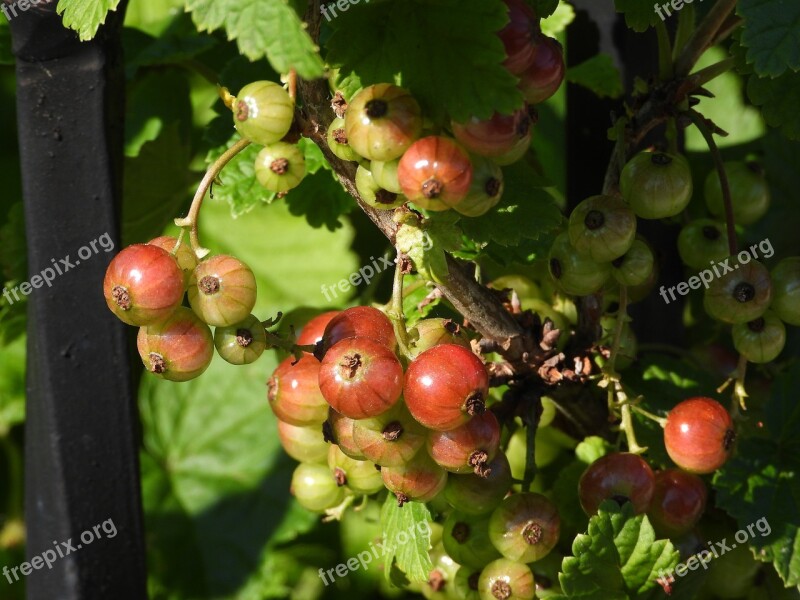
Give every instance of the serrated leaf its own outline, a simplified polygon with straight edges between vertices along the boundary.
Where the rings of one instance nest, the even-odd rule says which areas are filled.
[[[586,87],[600,97],[618,98],[624,92],[620,73],[609,54],[601,53],[567,70],[566,77],[568,81]]]
[[[230,207],[231,214],[234,218],[244,215],[260,205],[268,203],[275,199],[276,194],[267,190],[259,184],[255,176],[255,160],[262,147],[255,144],[250,144],[226,165],[219,178],[219,182],[213,186],[213,198],[227,202]],[[213,164],[239,137],[237,133],[228,143],[210,151],[206,159],[207,164]]]
[[[616,11],[624,14],[627,26],[637,32],[644,32],[650,27],[655,25],[660,18],[657,14],[654,9],[653,3],[645,0],[614,0]]]
[[[528,0],[529,4],[533,7],[535,14],[543,19],[553,14],[559,7],[559,0]],[[565,2],[560,5],[563,6]]]
[[[550,5],[544,7],[545,11],[539,11],[536,6],[534,7],[539,15],[547,15],[540,23],[540,27],[543,33],[551,37],[555,37],[566,29],[568,25],[574,21],[575,17],[575,11],[573,7],[566,2],[558,3],[558,0],[542,0],[541,4],[547,3]],[[556,8],[547,12],[554,5]]]
[[[800,70],[800,4],[791,0],[740,0],[737,4],[737,12],[744,20],[741,43],[747,49],[746,56],[747,62],[752,64],[757,75],[775,78],[787,72]]]
[[[395,239],[396,246],[399,251],[409,256],[417,272],[427,280],[441,283],[448,276],[449,272],[444,249],[436,245],[424,229],[414,223],[405,223],[398,228]]]
[[[783,373],[774,380],[772,394],[764,409],[765,437],[750,437],[739,442],[735,454],[715,476],[713,482],[717,495],[716,504],[736,519],[740,529],[751,527],[756,534],[748,536],[750,546],[759,560],[772,563],[786,586],[800,586],[800,406],[797,402],[796,383],[800,375],[800,365],[796,364],[792,369]]]
[[[303,23],[287,0],[187,0],[187,9],[192,12],[193,20],[201,31],[212,31],[224,27],[229,39],[235,39],[241,52],[251,60],[266,57],[277,72],[286,73],[293,67],[301,77],[308,79],[320,78],[325,71],[316,46],[307,32]]]
[[[590,519],[587,533],[578,535],[572,545],[573,556],[564,558],[559,579],[566,598],[573,598],[605,600],[625,600],[655,587],[660,573],[667,573],[675,567],[679,560],[679,555],[669,540],[657,540],[652,526],[644,515],[634,516],[632,504],[627,503],[620,507],[615,501],[607,500],[601,506],[597,514]]]
[[[392,565],[395,560],[397,566],[411,582],[423,582],[428,581],[433,565],[429,554],[431,529],[430,524],[432,519],[430,511],[424,503],[414,501],[405,503],[401,508],[393,495],[389,493],[381,511],[382,536],[385,561],[385,575],[388,582],[392,571]]]
[[[391,0],[377,4],[369,4],[339,15],[331,24],[336,29],[328,43],[328,62],[339,69],[339,78],[344,81],[346,95],[352,94],[358,87],[383,82],[394,82],[410,90],[420,102],[427,115],[440,122],[446,113],[459,122],[473,117],[488,118],[494,111],[510,113],[522,106],[522,95],[516,87],[517,80],[501,66],[506,54],[497,33],[508,21],[505,5],[499,0],[439,0],[434,3],[421,0]]]
[[[300,185],[289,193],[284,199],[292,214],[298,216],[305,216],[307,222],[313,227],[318,228],[323,226],[332,232],[342,226],[342,217],[357,207],[356,202],[345,190],[338,180],[333,177],[330,171],[323,169],[312,175],[307,175]]]
[[[800,77],[795,73],[786,73],[774,79],[765,78],[754,75],[749,78],[747,85],[747,93],[750,100],[756,105],[761,107],[764,119],[770,126],[778,128],[788,138],[794,140],[800,139],[800,113],[795,109],[800,103]]]
[[[109,11],[115,11],[121,0],[59,0],[57,7],[57,13],[62,16],[64,26],[77,31],[80,39],[84,41],[92,39],[97,32],[99,26],[103,24]]]

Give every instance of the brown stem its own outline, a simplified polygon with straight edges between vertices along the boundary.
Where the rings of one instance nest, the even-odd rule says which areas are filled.
[[[718,0],[712,7],[707,15],[699,25],[691,37],[676,63],[676,75],[687,75],[691,70],[705,51],[712,46],[723,26],[727,26],[728,19],[736,5],[736,0]]]

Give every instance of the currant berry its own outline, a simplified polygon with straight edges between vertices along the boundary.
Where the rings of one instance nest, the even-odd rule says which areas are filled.
[[[323,434],[326,440],[338,445],[341,451],[348,456],[357,460],[365,460],[366,457],[354,441],[354,426],[357,421],[345,416],[330,407],[328,419],[323,425]]]
[[[786,340],[786,330],[784,324],[773,312],[768,310],[760,317],[747,323],[737,324],[732,327],[732,334],[734,345],[737,351],[749,361],[755,363],[765,363],[770,362],[778,357],[784,348]]]
[[[246,320],[232,326],[217,328],[214,335],[214,343],[217,351],[222,358],[231,364],[238,365],[250,364],[259,358],[267,347],[265,327],[256,316],[250,315]]]
[[[720,261],[728,256],[729,250],[729,243],[725,225],[711,219],[698,219],[689,223],[681,229],[678,238],[678,252],[684,264],[695,269],[705,269],[712,263]]]
[[[380,473],[372,462],[356,460],[347,456],[335,445],[330,445],[327,461],[337,485],[345,486],[355,493],[362,495],[370,495],[383,489],[383,481]]]
[[[384,313],[375,308],[367,306],[357,306],[342,311],[331,320],[326,327],[323,336],[323,353],[335,344],[344,339],[352,337],[365,337],[370,338],[382,344],[391,350],[395,348],[397,344],[392,323]]]
[[[331,320],[341,312],[339,311],[329,311],[314,317],[305,324],[297,337],[296,344],[302,346],[315,345],[322,340],[325,329]]]
[[[363,166],[358,166],[355,179],[356,187],[360,197],[365,203],[374,208],[387,210],[396,208],[403,205],[406,201],[405,197],[382,188],[377,184],[371,171]]]
[[[139,354],[146,369],[157,376],[170,381],[181,382],[196,378],[206,370],[213,357],[213,339],[209,327],[204,323],[188,308],[178,307],[165,321],[140,328],[137,338],[137,346]]]
[[[232,107],[234,124],[243,137],[255,143],[262,145],[271,144],[280,140],[289,132],[294,116],[294,104],[288,93],[278,84],[268,81],[257,81],[244,86],[238,94]]]
[[[272,375],[268,382],[268,398],[271,409],[279,419],[296,426],[320,426],[328,417],[328,405],[319,388],[320,363],[313,356],[305,356],[295,363],[295,358],[290,356],[281,362]]]
[[[382,188],[396,194],[402,194],[402,188],[399,183],[398,175],[399,159],[400,158],[389,161],[371,161],[370,166],[370,170],[376,183]]]
[[[636,230],[636,218],[633,212],[622,199],[610,196],[599,195],[588,198],[577,205],[570,216],[568,231],[570,242],[575,250],[597,262],[607,262],[619,258],[629,250],[635,238]]]
[[[433,568],[429,574],[427,581],[422,584],[421,592],[423,597],[427,600],[454,600],[453,592],[454,588],[454,579],[459,566],[445,551],[440,543],[430,553],[431,560],[433,564]]]
[[[106,272],[104,282],[104,294],[109,309],[121,320],[129,325],[144,326],[166,320],[182,303],[184,292],[184,282],[183,275],[176,259],[168,252],[156,246],[150,245],[133,245],[124,249],[111,261]]]
[[[304,155],[298,146],[282,142],[276,142],[263,147],[255,159],[255,170],[256,178],[263,187],[270,191],[282,194],[298,186],[306,175],[306,168]]]
[[[328,467],[322,464],[302,463],[296,467],[292,477],[290,491],[301,506],[313,512],[323,512],[340,504],[344,500],[346,488],[338,486]]]
[[[632,504],[635,514],[641,514],[647,511],[654,492],[654,474],[649,465],[638,455],[627,453],[611,453],[600,458],[587,467],[579,480],[579,495],[582,508],[590,516],[596,513],[603,500],[612,499],[621,505],[628,500]]]
[[[454,429],[465,423],[473,416],[483,413],[488,392],[488,377],[484,363],[468,349],[454,344],[442,344],[434,347],[418,355],[410,364],[406,373],[404,393],[407,406],[416,420],[428,428],[443,431]]]
[[[564,79],[565,73],[565,65],[561,45],[556,40],[539,33],[533,36],[532,42],[533,48],[533,56],[531,61],[524,72],[520,74],[520,80],[519,87],[522,91],[526,101],[530,104],[538,104],[548,99],[557,91]]]
[[[473,168],[467,153],[451,139],[437,136],[429,136],[416,141],[403,155],[398,166],[398,180],[405,196],[411,201],[423,208],[430,210],[445,210],[453,207],[463,200],[469,191],[473,176]]]
[[[500,558],[490,563],[484,567],[481,573],[478,586],[481,600],[532,600],[535,596],[535,582],[533,574],[527,565],[504,558]]]
[[[338,342],[327,352],[321,364],[319,374],[319,385],[324,397],[335,410],[353,419],[362,419],[377,416],[392,407],[399,399],[403,386],[403,372],[401,364],[393,352],[383,345],[372,339],[363,337],[353,337]]]
[[[583,296],[593,294],[602,288],[610,273],[610,263],[599,263],[577,252],[570,243],[568,234],[564,232],[557,236],[550,250],[549,257],[549,271],[557,286],[565,293],[577,296]]]
[[[419,136],[422,129],[421,111],[418,103],[408,91],[391,84],[377,84],[366,88],[359,92],[349,104],[345,117],[345,129],[349,145],[359,154],[369,160],[387,161],[399,158]]]
[[[494,547],[505,557],[523,563],[529,563],[537,561],[549,554],[559,540],[560,518],[555,505],[543,495],[535,493],[521,493],[508,496],[492,513],[489,524],[489,536]]]
[[[687,471],[699,474],[711,473],[721,467],[728,459],[732,451],[735,440],[735,434],[732,420],[727,410],[717,401],[704,397],[694,397],[679,403],[668,414],[664,431],[664,440],[667,452],[675,464]]]
[[[477,217],[483,215],[496,205],[501,200],[504,190],[504,178],[502,170],[494,161],[484,158],[475,156],[471,158],[473,165],[473,179],[469,191],[464,199],[454,206],[454,210],[463,215],[470,217]]]
[[[704,296],[704,307],[709,315],[723,322],[734,324],[752,321],[763,315],[770,303],[772,296],[772,285],[768,270],[760,263],[755,260],[745,264],[737,264],[732,272],[724,273],[721,277],[714,279],[706,290]]]
[[[530,110],[526,106],[510,114],[504,115],[496,112],[488,119],[481,119],[473,118],[464,123],[453,122],[451,126],[454,135],[464,148],[477,155],[493,159],[497,164],[507,165],[517,161],[526,153],[531,144],[532,130],[534,124]]]
[[[345,127],[345,119],[337,117],[331,123],[328,128],[326,135],[327,144],[334,155],[342,160],[358,162],[363,158],[349,145]]]
[[[613,277],[619,284],[627,286],[638,286],[646,283],[652,274],[654,266],[654,255],[648,244],[641,240],[636,239],[626,253],[611,262],[611,273]]]
[[[460,325],[451,319],[439,318],[431,318],[418,321],[408,332],[410,358],[414,358],[423,352],[435,346],[443,344],[456,344],[470,349],[470,342],[464,334]]]
[[[473,569],[465,566],[461,566],[456,573],[454,581],[454,587],[456,592],[455,597],[461,600],[481,600],[478,584],[482,568],[477,569]]]
[[[251,313],[255,305],[257,284],[252,270],[236,258],[225,255],[217,255],[199,264],[192,274],[188,291],[189,302],[193,310],[204,322],[217,327],[226,327],[245,320]]]
[[[418,452],[409,462],[397,467],[382,467],[381,473],[384,484],[396,497],[400,506],[411,500],[423,502],[431,500],[442,491],[447,481],[447,472],[437,465],[433,461],[425,452]]]
[[[772,269],[771,276],[773,287],[773,298],[770,307],[783,321],[791,325],[800,326],[800,257],[796,256],[783,259]]]
[[[450,472],[463,474],[472,471],[477,475],[485,478],[491,473],[487,463],[492,460],[498,451],[500,440],[500,425],[494,414],[490,410],[481,414],[476,416],[457,428],[447,431],[431,431],[428,436],[427,447],[429,453],[435,462]]]
[[[705,510],[707,495],[706,487],[703,481],[695,475],[676,469],[667,469],[655,473],[655,490],[647,516],[659,536],[663,537],[678,538],[690,532],[697,523]]]
[[[473,568],[478,569],[495,559],[500,557],[500,552],[491,544],[489,528],[489,516],[480,517],[454,512],[445,520],[442,538],[444,547],[448,554],[458,563]]]
[[[451,506],[460,512],[471,515],[480,515],[489,513],[498,506],[512,485],[512,476],[508,459],[504,453],[498,452],[494,459],[486,464],[487,477],[481,477],[475,474],[459,475],[450,475],[444,491],[444,497]]]
[[[326,463],[330,445],[324,439],[322,432],[318,426],[309,426],[303,427],[293,425],[284,421],[278,420],[278,433],[281,444],[288,455],[299,462],[306,463]]]
[[[733,213],[736,223],[743,225],[749,225],[759,220],[768,210],[770,203],[770,194],[769,187],[760,164],[756,162],[746,162],[735,161],[724,163],[729,183]],[[721,218],[725,218],[725,212],[721,186],[717,172],[715,169],[707,176],[704,187],[706,203],[710,213],[715,216]]]
[[[503,64],[512,75],[521,75],[530,65],[533,61],[534,56],[533,35],[536,28],[535,24],[536,16],[530,7],[522,0],[504,0],[508,10],[509,22],[498,34],[504,45],[506,55],[506,59]]]
[[[426,436],[426,431],[410,414],[404,403],[398,402],[391,410],[372,418],[355,421],[353,428],[353,438],[357,447],[366,458],[383,467],[394,467],[403,465],[413,458],[425,444]]]
[[[188,244],[181,243],[174,255],[184,275],[184,285],[187,287],[192,274],[198,263],[196,255]],[[172,253],[178,243],[177,238],[170,236],[161,236],[152,240],[147,244],[159,247],[170,253]]]
[[[620,190],[623,197],[630,205],[636,215],[644,219],[660,219],[676,215],[683,211],[690,202],[693,191],[691,172],[688,162],[683,155],[644,151],[633,157],[623,168],[620,178]]]

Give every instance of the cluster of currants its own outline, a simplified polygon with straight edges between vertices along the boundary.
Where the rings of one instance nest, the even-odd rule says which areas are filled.
[[[123,322],[140,328],[137,339],[138,351],[146,369],[155,375],[171,381],[187,381],[203,373],[212,360],[214,348],[226,361],[239,365],[254,362],[267,346],[265,326],[251,313],[256,302],[256,281],[251,268],[232,256],[218,255],[199,262],[191,249],[171,236],[163,236],[144,244],[131,245],[118,254],[109,265],[104,280],[104,293],[108,307]],[[189,308],[183,306],[184,295],[188,292]],[[216,327],[213,337],[209,325]]]
[[[288,454],[300,462],[293,475],[291,491],[303,507],[320,512],[333,509],[354,496],[375,494],[388,487],[400,506],[411,500],[443,502],[449,515],[443,525],[441,553],[455,569],[462,565],[454,585],[462,585],[470,599],[533,598],[534,578],[528,565],[548,554],[559,539],[559,516],[553,503],[537,493],[518,493],[505,497],[513,484],[509,460],[500,448],[501,427],[494,413],[486,407],[489,383],[486,368],[456,324],[446,319],[421,320],[410,332],[410,361],[405,371],[395,352],[397,344],[391,322],[381,311],[370,307],[354,307],[341,312],[328,312],[311,320],[298,335],[298,345],[316,344],[316,353],[283,360],[267,384],[269,402],[279,421],[279,436]]]
[[[373,208],[394,209],[409,201],[421,208],[433,211],[444,211],[451,208],[464,215],[473,217],[483,215],[500,201],[504,186],[502,167],[518,161],[529,149],[536,115],[533,105],[551,97],[562,83],[565,70],[562,51],[557,41],[542,35],[533,11],[521,0],[507,0],[510,21],[499,34],[508,55],[504,65],[519,80],[519,86],[528,104],[512,114],[495,114],[487,119],[473,118],[466,122],[451,121],[447,132],[427,131],[419,103],[408,91],[388,83],[373,85],[360,90],[350,101],[333,105],[337,115],[328,128],[327,139],[330,150],[341,160],[359,162],[355,184],[362,199]]]

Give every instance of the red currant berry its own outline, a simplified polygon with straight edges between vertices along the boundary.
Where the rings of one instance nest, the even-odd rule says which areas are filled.
[[[535,596],[535,580],[530,568],[524,564],[504,558],[500,558],[490,563],[484,567],[481,573],[478,586],[481,600],[532,600]]]
[[[462,600],[481,600],[481,598],[478,587],[479,580],[482,568],[478,569],[473,569],[463,566],[458,569],[454,580],[455,598]]]
[[[770,194],[769,187],[760,164],[755,162],[746,162],[734,161],[725,163],[726,172],[729,182],[733,212],[736,223],[743,225],[749,225],[759,220],[768,210],[770,203]],[[716,169],[706,177],[704,192],[707,206],[712,215],[719,218],[724,218],[725,212],[720,181]]]
[[[400,466],[412,459],[425,444],[426,436],[426,431],[410,414],[404,403],[398,402],[392,409],[374,418],[355,421],[353,428],[353,438],[357,446],[366,458],[383,467]]]
[[[392,407],[399,399],[403,386],[403,371],[400,362],[391,350],[373,339],[362,337],[353,337],[338,342],[327,352],[321,364],[319,374],[319,383],[323,396],[335,410],[353,419],[362,419],[377,416]]]
[[[257,284],[252,270],[236,258],[225,255],[218,255],[200,263],[192,274],[188,291],[189,302],[193,310],[204,322],[217,327],[226,327],[245,320],[251,313],[255,305]]]
[[[667,469],[655,473],[655,490],[647,516],[659,536],[677,538],[689,533],[697,523],[705,510],[707,495],[706,487],[703,481],[695,475],[676,469]]]
[[[727,460],[732,452],[735,436],[732,420],[727,410],[717,401],[704,397],[694,397],[679,403],[668,414],[664,431],[664,440],[667,452],[675,464],[687,471],[699,474],[711,473],[721,467]]]
[[[326,441],[333,443],[339,446],[340,450],[348,456],[357,460],[364,460],[367,458],[355,443],[354,434],[354,426],[357,421],[345,416],[330,407],[328,420],[323,425],[323,431]]]
[[[144,327],[139,330],[137,341],[138,352],[147,370],[164,379],[177,382],[187,381],[197,377],[207,369],[213,357],[213,339],[209,327],[198,319],[188,308],[180,307],[165,321]]]
[[[519,86],[529,104],[538,104],[548,99],[557,91],[564,79],[565,73],[565,66],[562,49],[558,41],[541,34],[536,34],[533,39],[533,56],[531,61],[524,72],[520,74],[520,81]]]
[[[450,138],[430,136],[417,141],[403,154],[398,167],[398,180],[405,196],[411,201],[426,209],[433,210],[445,210],[453,207],[463,200],[469,191],[473,175],[473,168],[467,153]]]
[[[775,360],[783,350],[786,340],[786,330],[782,321],[772,311],[767,311],[760,317],[747,323],[737,324],[732,327],[732,334],[734,345],[737,351],[749,361],[755,363],[766,363]]]
[[[313,356],[305,356],[295,363],[294,357],[288,357],[276,368],[268,382],[268,398],[270,406],[277,417],[282,420],[297,426],[320,426],[328,417],[328,405],[319,388],[320,363]]]
[[[647,282],[653,273],[654,263],[654,255],[648,244],[641,240],[637,239],[633,243],[628,251],[618,258],[612,261],[611,266],[611,273],[615,280],[622,285],[632,287],[641,285]]]
[[[176,259],[166,251],[156,246],[148,245],[133,245],[122,250],[110,263],[104,279],[104,293],[108,307],[121,320],[129,325],[144,326],[166,320],[181,304],[184,293],[184,282],[183,275]]]
[[[488,392],[488,376],[483,362],[468,349],[454,344],[442,344],[434,347],[418,355],[410,364],[406,373],[404,392],[406,403],[414,418],[428,428],[443,431],[454,429],[465,423],[473,416],[483,413]]]
[[[312,463],[302,463],[296,467],[292,477],[290,492],[297,500],[299,504],[308,510],[315,512],[323,512],[340,504],[344,500],[346,488],[338,486],[327,465]]]
[[[445,521],[442,536],[443,545],[448,554],[458,563],[473,568],[478,569],[495,559],[500,557],[500,553],[492,544],[490,540],[488,516],[480,517],[453,512]]]
[[[439,318],[420,319],[409,331],[410,349],[411,358],[414,358],[423,352],[435,346],[443,344],[456,344],[470,349],[470,342],[463,333],[461,326],[451,319]]]
[[[375,180],[373,174],[368,169],[363,166],[358,166],[355,179],[356,187],[360,197],[365,203],[373,208],[387,210],[393,209],[403,205],[407,201],[404,196],[394,193],[380,187]]]
[[[384,313],[375,308],[367,306],[357,306],[343,311],[334,317],[326,326],[323,336],[323,353],[341,340],[352,337],[365,337],[370,338],[382,344],[391,350],[395,348],[397,344],[392,323]]]
[[[760,262],[752,261],[748,263],[730,265],[736,269],[718,278],[714,279],[706,290],[704,297],[704,307],[709,315],[721,321],[733,324],[742,323],[754,320],[763,315],[770,304],[772,296],[772,285],[768,270]],[[729,260],[735,263],[735,257]]]
[[[181,243],[174,255],[178,263],[184,274],[184,281],[185,287],[187,287],[192,274],[198,263],[197,257],[188,244]],[[178,242],[177,238],[170,236],[161,236],[152,240],[147,244],[159,247],[170,253],[174,251]]]
[[[318,426],[300,427],[278,420],[278,433],[281,444],[288,455],[299,462],[310,463],[320,463],[325,464],[327,460],[329,445],[324,438],[322,432]]]
[[[530,110],[526,106],[511,114],[507,115],[496,113],[489,119],[482,119],[473,118],[465,123],[452,122],[452,130],[455,137],[468,151],[480,156],[491,158],[500,165],[507,165],[517,161],[525,154],[530,146],[532,134],[533,122]]]
[[[630,500],[636,514],[641,514],[647,511],[654,492],[654,474],[649,465],[639,456],[629,453],[612,453],[598,459],[585,470],[579,481],[579,495],[582,508],[590,516],[596,513],[603,500],[612,499],[621,505]]]
[[[419,136],[422,128],[421,110],[418,103],[408,91],[391,84],[377,84],[366,88],[357,94],[349,104],[345,117],[345,130],[349,144],[358,154],[370,160],[387,161],[400,157]]]
[[[244,86],[240,91],[232,105],[234,124],[237,130],[246,138],[260,145],[267,145],[281,140],[290,130],[294,116],[294,104],[288,93],[278,84],[268,81],[257,81]]]
[[[305,346],[308,345],[315,345],[322,340],[325,329],[330,321],[341,311],[328,311],[313,318],[305,324],[297,337],[297,345]]]
[[[800,257],[796,256],[783,259],[772,269],[771,276],[773,284],[773,298],[770,308],[785,322],[791,325],[800,326]]]
[[[365,495],[370,495],[383,489],[383,482],[380,472],[372,462],[357,460],[349,457],[340,450],[338,446],[332,445],[329,449],[327,461],[335,480],[339,486],[345,486],[356,494]]]
[[[402,188],[399,183],[398,175],[399,159],[389,161],[371,161],[370,166],[370,170],[376,183],[382,188],[396,194],[402,194]]]
[[[450,475],[444,491],[444,496],[448,503],[460,512],[472,515],[488,514],[498,506],[512,485],[512,477],[509,463],[505,453],[499,452],[494,459],[485,464],[488,475],[484,478],[474,474],[462,475]]]
[[[476,156],[472,156],[473,168],[473,180],[468,193],[466,197],[454,207],[457,212],[468,217],[475,217],[483,215],[496,205],[501,200],[504,190],[504,178],[502,170],[495,162],[489,159]]]
[[[691,172],[688,162],[682,155],[645,151],[638,154],[625,165],[620,177],[620,190],[622,195],[639,217],[646,219],[659,219],[677,215],[685,209],[692,197],[693,189]]]
[[[363,158],[349,145],[347,135],[345,129],[345,119],[337,117],[331,123],[327,131],[326,138],[329,147],[333,154],[342,160],[358,162]]]
[[[214,335],[214,344],[221,357],[228,362],[235,365],[243,365],[252,363],[259,358],[267,347],[265,327],[256,316],[250,315],[246,320],[232,326],[217,328]]]
[[[711,219],[698,219],[689,223],[681,229],[678,238],[678,248],[679,254],[684,264],[695,269],[704,269],[714,262],[718,262],[728,256],[729,246],[725,225]]]
[[[492,544],[507,558],[524,563],[536,562],[548,554],[558,542],[560,530],[560,518],[555,505],[543,495],[535,493],[522,493],[509,496],[492,513],[489,524],[489,533]]]
[[[635,238],[636,230],[636,218],[633,212],[621,198],[600,195],[591,197],[578,204],[570,216],[568,232],[571,245],[580,253],[589,257],[596,262],[608,262],[623,256],[630,248]]]
[[[477,475],[486,478],[490,473],[490,469],[487,464],[494,457],[498,450],[500,441],[500,426],[497,419],[491,411],[487,411],[480,415],[477,415],[459,427],[448,431],[431,431],[428,436],[427,447],[429,453],[435,462],[450,472],[463,474],[472,471]]]
[[[284,193],[298,186],[306,175],[306,168],[304,155],[298,146],[283,142],[276,142],[263,147],[255,159],[255,175],[260,184],[269,191],[276,193]]]
[[[584,296],[592,294],[602,288],[608,278],[610,271],[610,263],[599,263],[577,252],[570,243],[568,234],[564,232],[556,237],[549,253],[549,271],[559,288],[565,293],[577,296]]]
[[[430,553],[430,557],[433,564],[433,568],[429,574],[427,581],[422,584],[421,592],[423,597],[427,600],[454,600],[452,593],[454,589],[454,579],[459,566],[445,551],[442,544],[438,544]]]
[[[512,75],[522,75],[532,62],[534,54],[533,35],[536,29],[536,16],[530,7],[522,0],[505,0],[508,10],[509,22],[498,34],[504,45],[507,59],[502,63]]]
[[[396,497],[400,506],[411,500],[426,502],[432,499],[442,491],[447,481],[447,472],[437,465],[433,461],[425,452],[418,452],[409,462],[397,467],[382,467],[381,473],[384,484]]]

